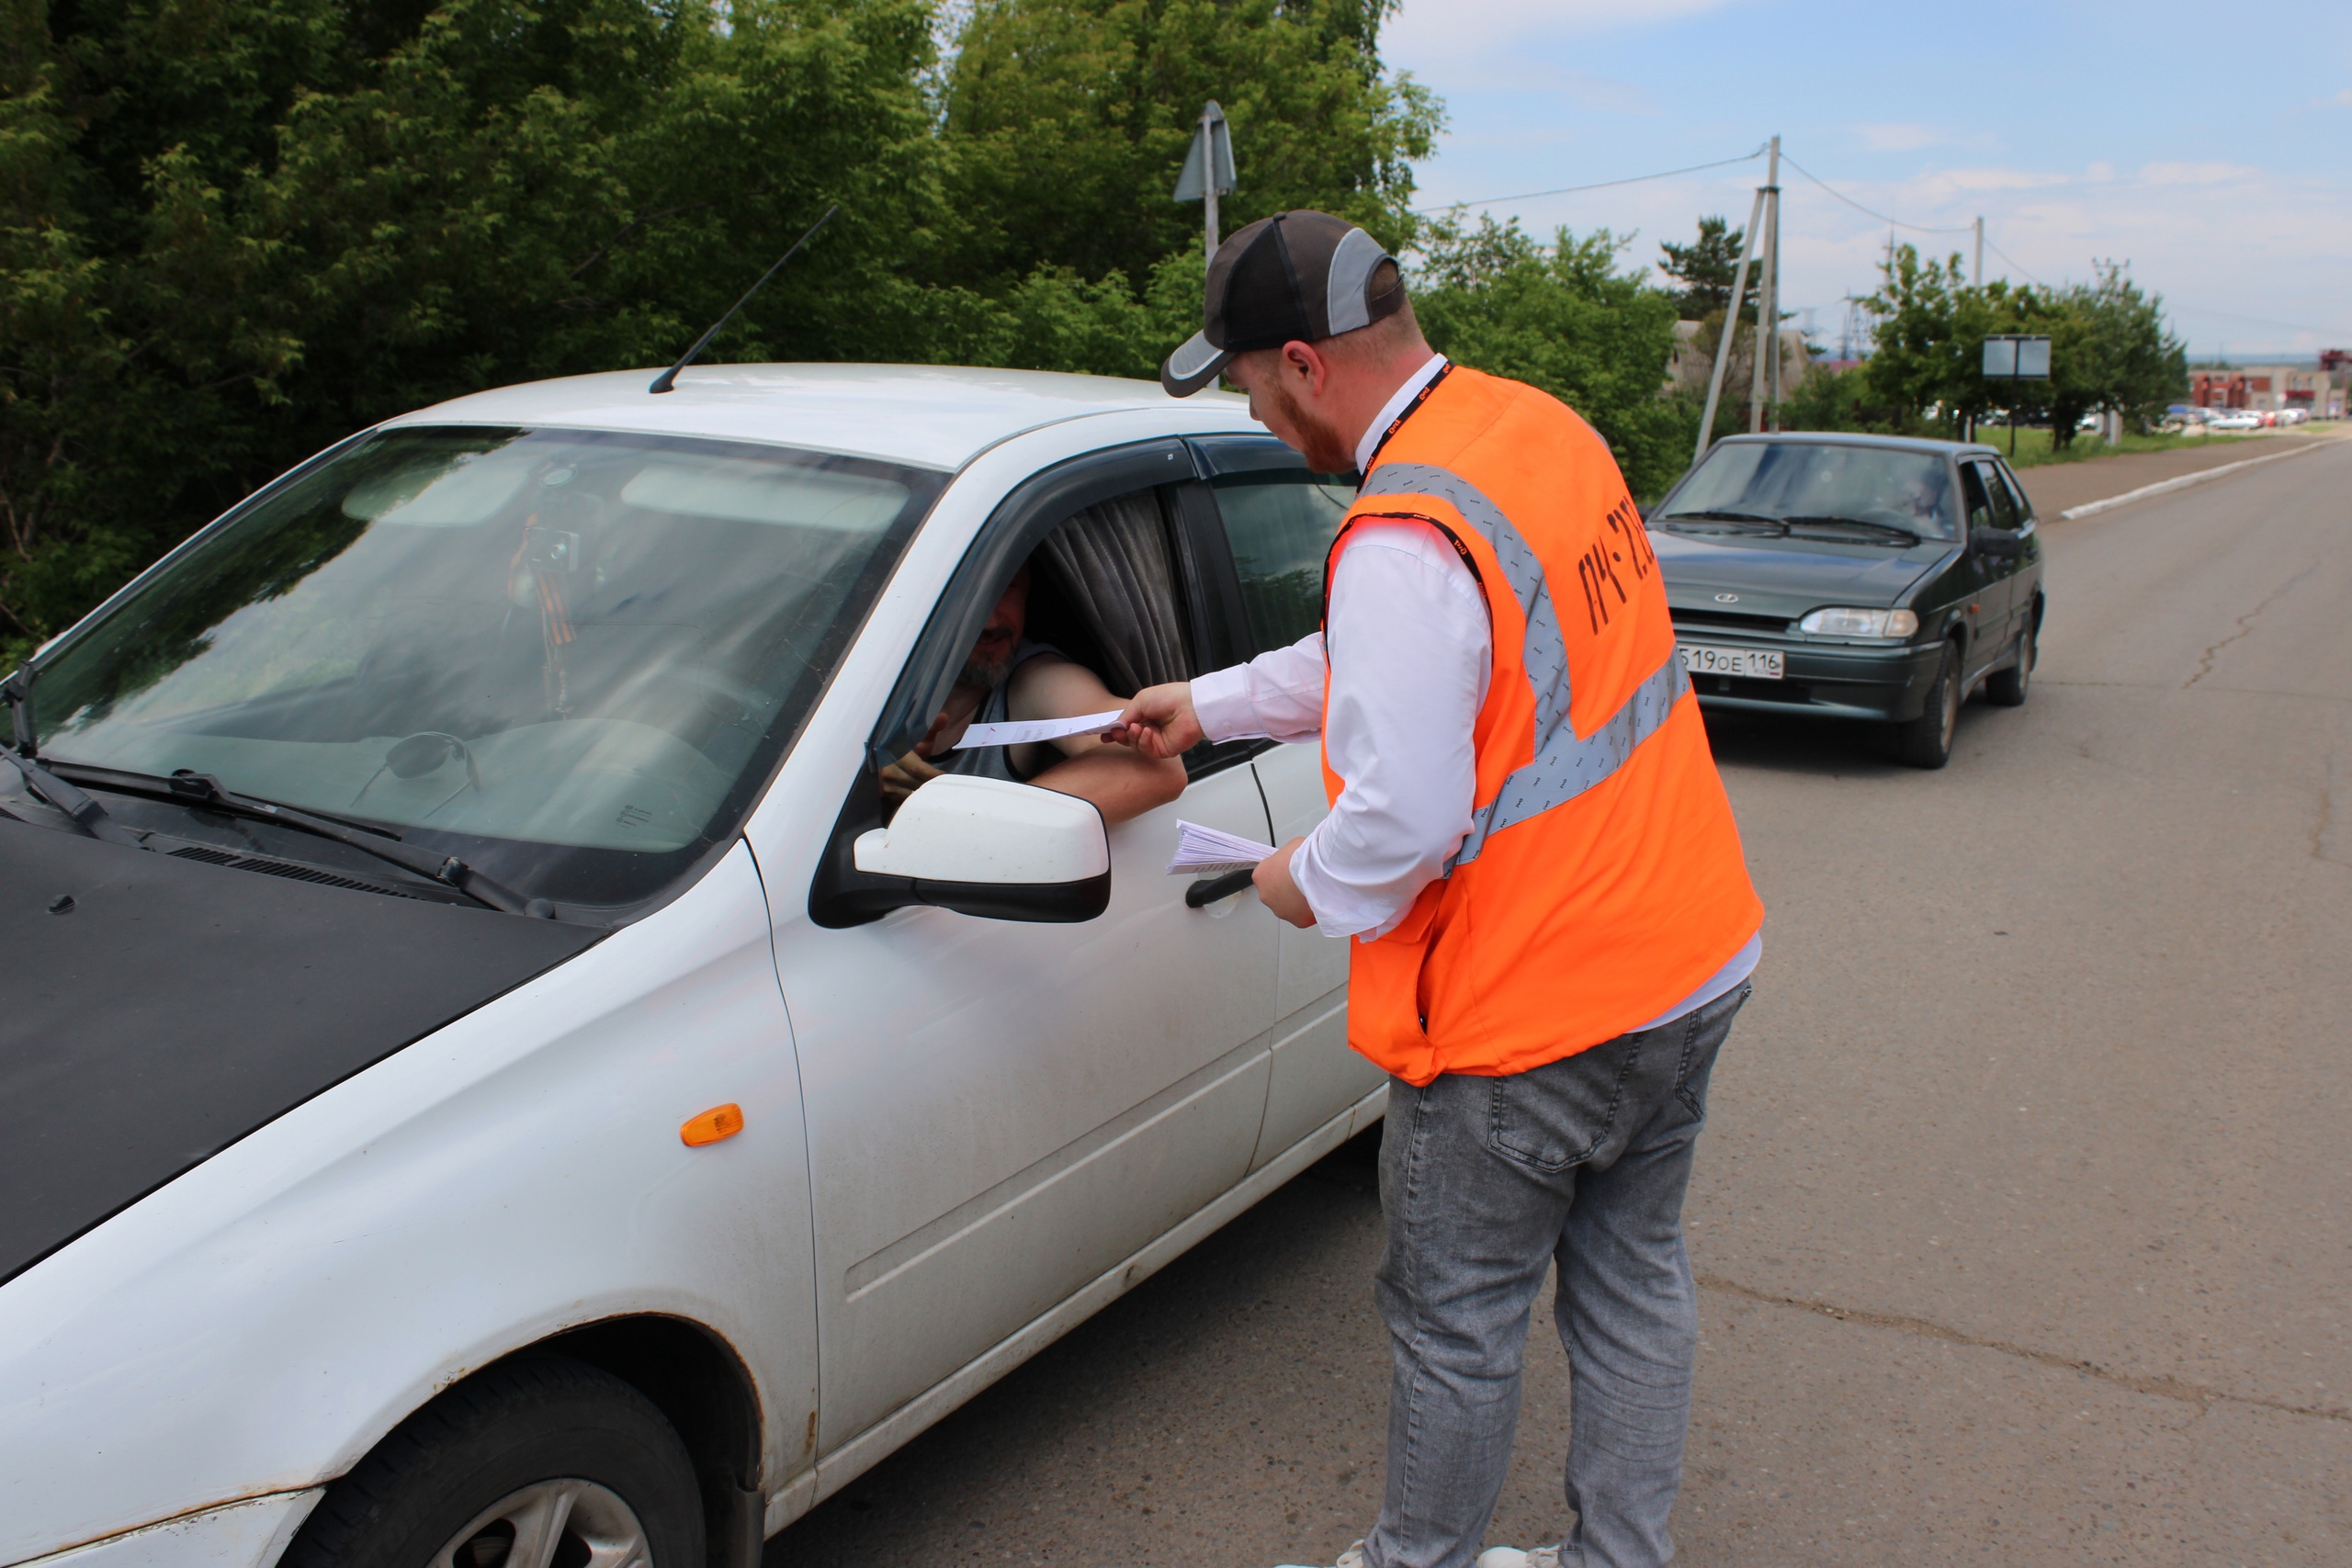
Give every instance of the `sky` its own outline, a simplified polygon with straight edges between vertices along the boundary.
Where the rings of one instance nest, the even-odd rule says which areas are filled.
[[[1894,231],[1927,254],[1973,253],[1972,220],[1985,219],[1985,276],[2054,284],[2089,279],[2097,263],[2119,262],[2165,305],[2193,358],[2352,348],[2352,5],[2271,6],[2170,0],[1983,0],[1959,7],[1883,0],[1407,0],[1381,34],[1385,62],[1438,91],[1450,120],[1434,157],[1419,166],[1417,205],[1477,201],[1735,159],[1782,136],[1782,302],[1834,352],[1847,316],[1844,297],[1873,290],[1889,226],[1824,190],[1906,224],[1963,232]],[[1744,224],[1766,164],[1762,159],[1679,177],[1488,206],[1544,235],[1559,226],[1636,233],[1628,262],[1656,261],[1660,239],[1688,240],[1704,213]]]

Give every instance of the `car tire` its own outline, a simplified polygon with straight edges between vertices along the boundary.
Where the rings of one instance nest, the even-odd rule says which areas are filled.
[[[1995,672],[1987,679],[1984,689],[1987,700],[1996,705],[2014,707],[2023,705],[2029,697],[2031,674],[2038,659],[2038,629],[2041,612],[2037,603],[2018,642],[2015,664]]]
[[[1943,643],[1939,668],[1919,717],[1894,727],[1894,751],[1897,759],[1907,765],[1927,770],[1941,769],[1950,761],[1960,706],[1964,696],[1959,651],[1954,643]]]
[[[549,1356],[503,1363],[458,1385],[407,1419],[329,1489],[282,1559],[283,1568],[571,1568],[592,1561],[628,1562],[644,1568],[704,1568],[705,1528],[695,1474],[681,1437],[655,1405],[631,1384],[577,1360]]]

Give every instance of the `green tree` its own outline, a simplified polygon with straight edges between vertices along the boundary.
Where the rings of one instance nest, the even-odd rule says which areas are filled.
[[[1415,310],[1432,345],[1463,363],[1533,384],[1561,399],[1594,425],[1608,442],[1632,490],[1645,499],[1661,493],[1684,468],[1695,433],[1696,415],[1660,393],[1673,341],[1674,297],[1617,266],[1627,242],[1603,230],[1579,237],[1563,229],[1545,245],[1512,224],[1498,225],[1488,217],[1473,231],[1442,226],[1425,249],[1413,281]]]
[[[1290,204],[1347,211],[1397,245],[1411,236],[1409,160],[1428,152],[1436,102],[1377,62],[1380,0],[983,0],[941,57],[942,13],[931,0],[0,0],[0,659],[49,637],[202,522],[301,457],[379,418],[482,387],[553,375],[665,364],[831,201],[841,216],[714,344],[708,359],[956,360],[1145,376],[1198,321],[1197,209],[1167,196],[1201,99],[1219,96],[1242,139],[1245,184],[1230,221]]]
[[[1701,321],[1719,318],[1728,308],[1745,241],[1745,230],[1728,228],[1726,220],[1719,215],[1701,218],[1694,242],[1687,246],[1662,241],[1660,270],[1684,286],[1675,297],[1679,320]],[[1741,302],[1741,310],[1752,313],[1757,300],[1760,270],[1751,265]]]

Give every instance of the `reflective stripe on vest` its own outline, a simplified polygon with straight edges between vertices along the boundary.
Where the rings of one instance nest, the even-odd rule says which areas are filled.
[[[1500,508],[1459,475],[1431,465],[1401,462],[1380,465],[1365,479],[1359,502],[1421,495],[1443,499],[1487,541],[1521,605],[1527,627],[1522,657],[1536,706],[1534,759],[1508,776],[1493,800],[1475,806],[1470,831],[1440,874],[1476,859],[1489,835],[1577,797],[1603,782],[1623,765],[1637,746],[1664,724],[1689,683],[1676,650],[1589,737],[1577,738],[1569,720],[1571,688],[1565,642],[1541,560]]]

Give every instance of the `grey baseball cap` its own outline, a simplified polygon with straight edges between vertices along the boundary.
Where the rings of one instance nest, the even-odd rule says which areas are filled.
[[[1366,231],[1328,213],[1301,209],[1250,223],[1223,243],[1209,265],[1204,290],[1204,328],[1168,356],[1160,371],[1163,387],[1171,396],[1185,397],[1211,383],[1233,355],[1294,341],[1316,342],[1365,326],[1396,312],[1406,305],[1406,289],[1391,257]],[[1380,288],[1375,281],[1382,262],[1392,264]]]

